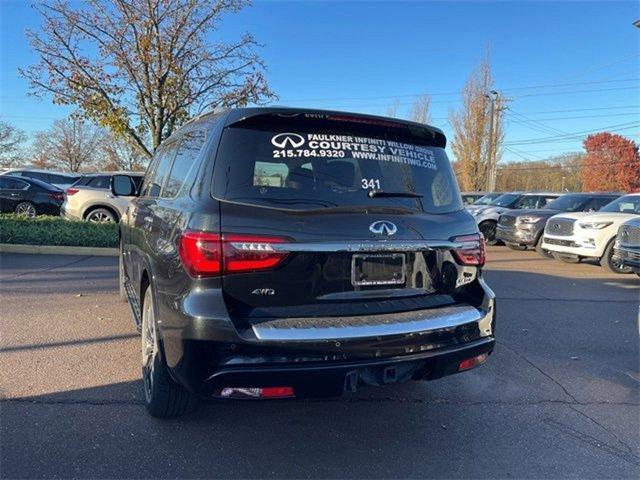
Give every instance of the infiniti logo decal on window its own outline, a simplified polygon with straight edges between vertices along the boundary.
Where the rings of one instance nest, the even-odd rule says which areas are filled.
[[[371,224],[369,228],[370,231],[375,234],[384,235],[390,236],[395,234],[397,232],[397,228],[395,224],[389,221],[378,221]]]
[[[273,136],[270,143],[279,148],[297,148],[303,145],[305,141],[304,137],[298,134],[292,133],[283,133]]]

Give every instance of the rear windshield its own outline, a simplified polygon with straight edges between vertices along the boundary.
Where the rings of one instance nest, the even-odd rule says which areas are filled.
[[[214,195],[230,201],[300,210],[333,207],[373,206],[397,207],[434,213],[442,213],[460,210],[462,206],[460,194],[448,159],[443,148],[429,146],[424,139],[398,134],[394,129],[346,124],[339,129],[318,125],[263,125],[233,126],[225,129],[218,152],[214,180]],[[417,198],[370,196],[371,191],[402,194],[414,194]]]

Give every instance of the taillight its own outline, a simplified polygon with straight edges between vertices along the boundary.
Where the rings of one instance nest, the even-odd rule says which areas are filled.
[[[75,194],[80,190],[76,188],[68,188],[65,193],[66,193],[67,196],[71,196]]]
[[[49,195],[48,195],[51,199],[58,200],[64,200],[64,195],[63,193],[59,193],[55,192],[57,193],[49,193]]]
[[[190,275],[195,277],[216,276],[225,273],[239,273],[270,269],[275,267],[287,256],[286,252],[274,251],[273,244],[286,242],[287,238],[279,237],[237,234],[226,234],[222,236],[216,233],[193,231],[187,231],[182,234],[179,243],[179,254],[185,268]]]
[[[286,242],[287,239],[280,237],[266,237],[262,236],[229,234],[223,236],[224,269],[224,273],[245,272],[269,269],[274,267],[282,261],[287,255],[287,253],[275,251],[272,245]]]
[[[481,235],[479,234],[454,237],[451,241],[462,244],[461,248],[451,250],[457,262],[462,265],[468,265],[481,266],[485,264],[486,255],[485,250],[485,244]]]
[[[179,242],[179,254],[183,264],[188,273],[193,276],[214,276],[222,273],[222,254],[221,235],[207,232],[185,231],[181,236]]]

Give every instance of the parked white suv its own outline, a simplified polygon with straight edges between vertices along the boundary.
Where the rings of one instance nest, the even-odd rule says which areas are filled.
[[[596,258],[605,269],[617,273],[630,273],[631,267],[622,264],[614,254],[614,246],[619,226],[626,221],[640,217],[640,193],[623,195],[595,213],[584,212],[562,213],[549,218],[546,225],[543,240],[542,248],[550,251],[556,259],[569,263],[576,263],[585,258]]]
[[[66,218],[76,220],[83,220],[95,222],[118,222],[128,206],[130,201],[133,197],[114,196],[111,192],[110,186],[112,177],[117,174],[128,174],[136,184],[136,190],[142,181],[144,173],[140,172],[106,172],[85,175],[72,186],[65,191],[65,200],[61,208],[61,214]]]

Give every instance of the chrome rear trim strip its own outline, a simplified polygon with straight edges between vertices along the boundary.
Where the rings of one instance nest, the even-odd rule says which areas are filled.
[[[492,313],[487,313],[470,306],[465,305],[447,307],[440,309],[407,312],[377,316],[380,323],[366,324],[367,317],[345,317],[341,319],[327,319],[327,326],[323,325],[323,319],[318,319],[315,326],[296,328],[283,328],[278,325],[278,321],[261,323],[252,327],[255,336],[258,340],[271,341],[309,341],[350,339],[399,335],[414,333],[419,336],[422,332],[453,328],[470,323],[479,322]],[[395,317],[399,318],[394,324],[388,321]],[[340,321],[346,325],[343,326],[334,325]],[[356,324],[362,321],[362,325]]]
[[[295,243],[275,243],[269,244],[274,251],[283,252],[388,252],[418,251],[441,250],[447,250],[464,248],[466,245],[458,242],[444,241],[408,240],[382,240],[378,241],[346,241]]]

